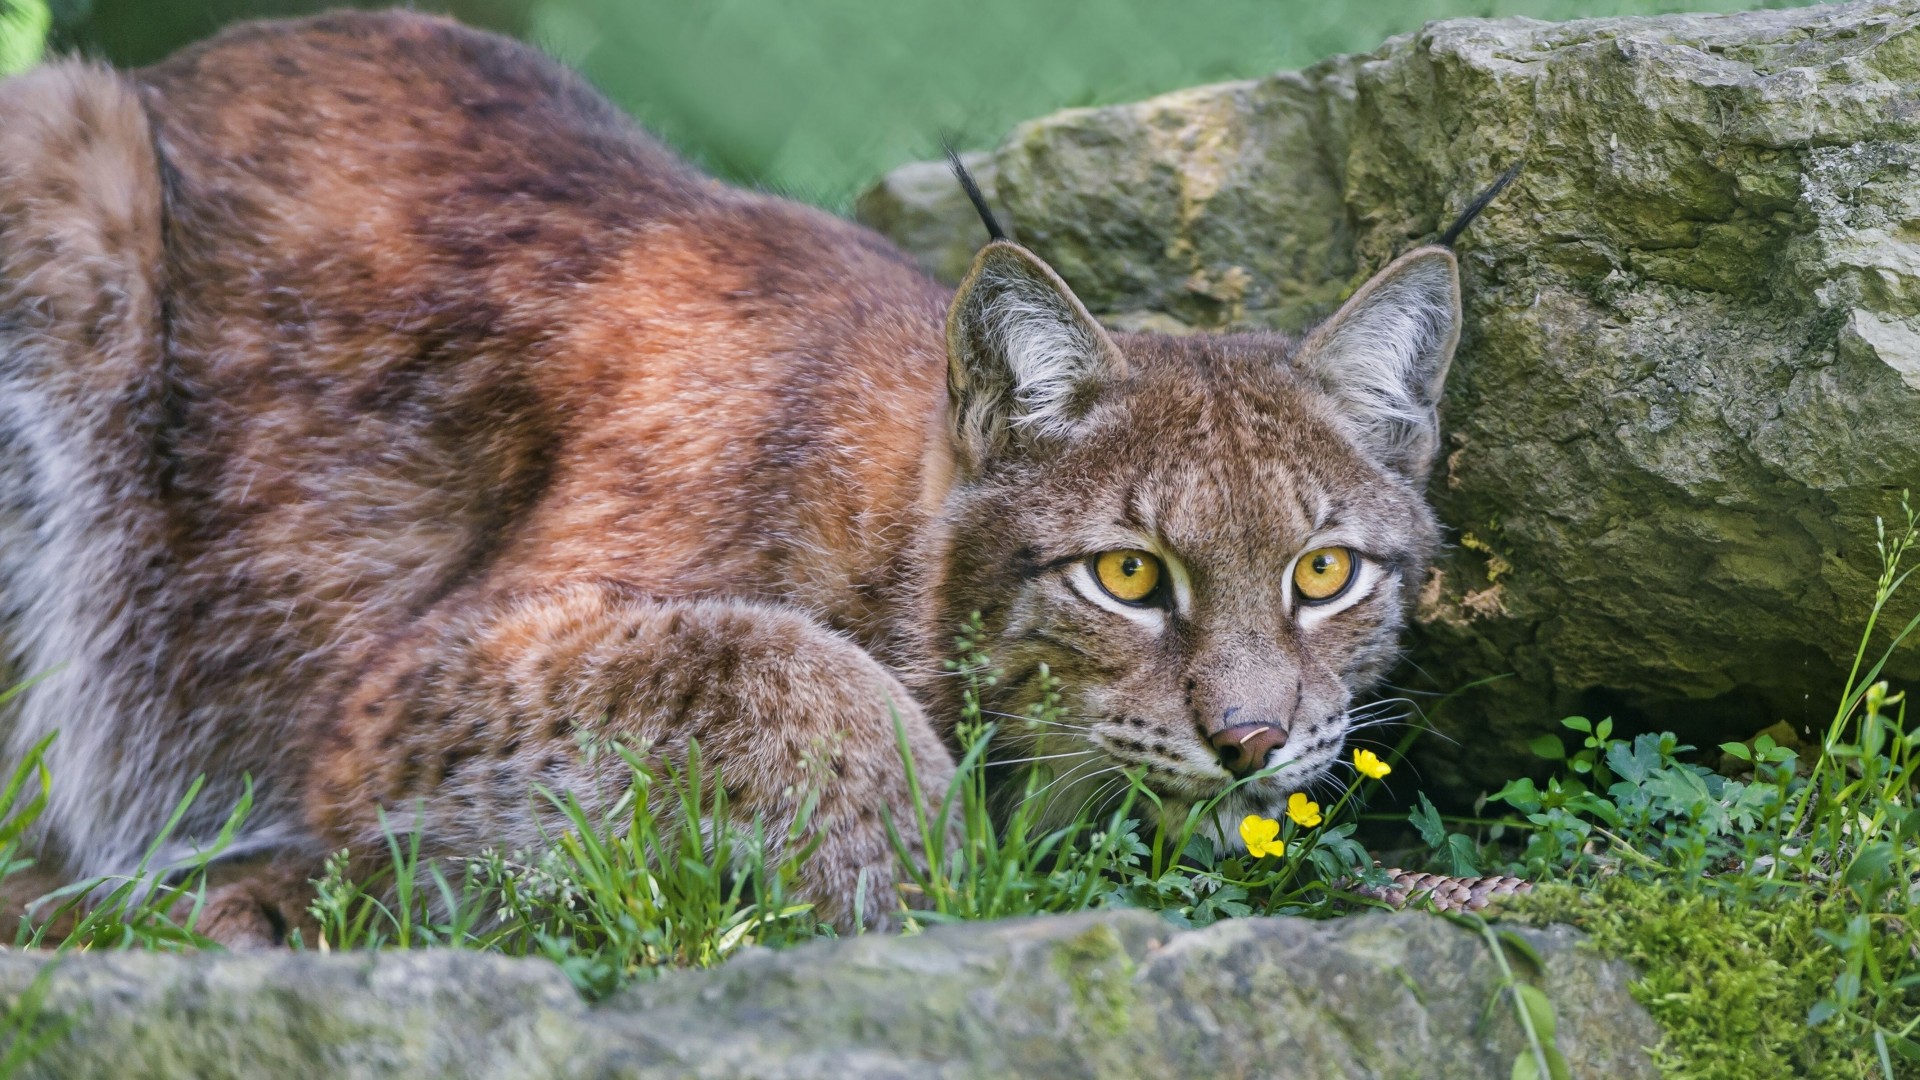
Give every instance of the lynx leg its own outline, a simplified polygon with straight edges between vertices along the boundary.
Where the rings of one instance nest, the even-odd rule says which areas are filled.
[[[561,828],[560,818],[532,787],[572,791],[591,812],[611,804],[624,791],[630,771],[613,755],[583,755],[582,738],[618,740],[679,768],[695,739],[704,765],[719,769],[739,821],[763,820],[770,836],[784,836],[810,789],[820,796],[802,843],[819,837],[821,847],[801,868],[798,888],[821,916],[844,929],[885,918],[897,873],[882,814],[904,824],[914,819],[909,789],[897,745],[894,715],[904,723],[927,799],[939,799],[953,771],[950,757],[905,689],[867,653],[799,612],[737,601],[654,601],[617,585],[567,587],[438,618],[375,664],[342,703],[335,728],[319,749],[308,795],[309,820],[328,844],[365,855],[384,851],[379,808],[396,824],[418,822],[424,854],[455,857],[537,844],[540,827]],[[870,910],[857,915],[852,906],[863,874]]]

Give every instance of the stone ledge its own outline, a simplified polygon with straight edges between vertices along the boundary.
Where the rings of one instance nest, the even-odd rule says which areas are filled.
[[[1507,1006],[1483,1018],[1499,972],[1478,934],[1426,914],[1368,915],[1327,922],[1277,918],[1237,920],[1183,932],[1144,912],[1112,912],[938,928],[912,938],[862,938],[779,951],[753,950],[714,971],[672,974],[588,1006],[550,963],[447,951],[368,954],[165,955],[117,952],[65,958],[50,975],[44,1017],[73,1023],[22,1075],[70,1078],[203,1077],[687,1077],[720,1078],[1413,1077],[1506,1075],[1523,1042]],[[1534,977],[1556,1006],[1560,1046],[1578,1076],[1655,1077],[1646,1051],[1659,1032],[1626,990],[1632,971],[1585,950],[1574,930],[1520,928],[1546,962]],[[0,989],[11,1006],[47,962],[34,954],[0,955]]]

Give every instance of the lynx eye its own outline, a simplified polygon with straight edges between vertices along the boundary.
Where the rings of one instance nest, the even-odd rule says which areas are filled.
[[[1162,567],[1156,556],[1144,551],[1129,549],[1103,552],[1092,559],[1094,574],[1101,587],[1114,598],[1128,604],[1145,605],[1157,591],[1162,575]]]
[[[1293,576],[1294,584],[1303,601],[1309,604],[1323,603],[1337,598],[1349,587],[1354,577],[1355,558],[1351,550],[1341,547],[1327,547],[1308,552],[1296,562]]]

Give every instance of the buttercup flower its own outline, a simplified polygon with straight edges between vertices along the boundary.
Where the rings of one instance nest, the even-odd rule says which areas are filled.
[[[1295,823],[1305,828],[1317,827],[1323,820],[1319,804],[1308,799],[1304,793],[1295,792],[1288,799],[1287,814]]]
[[[1353,762],[1357,770],[1366,777],[1377,780],[1383,778],[1391,772],[1391,766],[1381,760],[1373,751],[1356,748],[1353,752]]]
[[[1285,854],[1285,844],[1277,839],[1280,828],[1279,822],[1275,819],[1261,817],[1257,815],[1247,815],[1240,824],[1239,832],[1251,855],[1256,858],[1268,855],[1280,856]]]

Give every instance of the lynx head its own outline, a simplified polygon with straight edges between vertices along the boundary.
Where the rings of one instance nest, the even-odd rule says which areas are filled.
[[[1017,245],[999,240],[982,250],[948,314],[950,483],[943,503],[933,609],[944,641],[980,611],[999,678],[982,704],[1002,725],[992,754],[1013,776],[1030,766],[1048,770],[1050,813],[1117,795],[1126,769],[1144,769],[1145,783],[1173,807],[1212,797],[1250,773],[1269,772],[1232,792],[1219,817],[1275,813],[1287,794],[1327,777],[1356,722],[1354,704],[1390,666],[1407,607],[1439,532],[1422,494],[1437,445],[1437,404],[1460,328],[1458,265],[1446,247],[1422,247],[1393,262],[1304,340],[1263,333],[1184,337],[1107,333],[1044,262]],[[1034,700],[1042,664],[1063,684],[1063,718],[1041,725],[1017,718]]]

